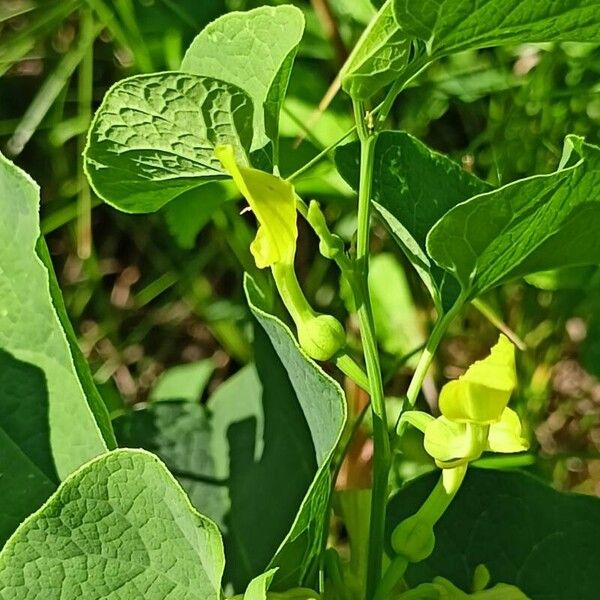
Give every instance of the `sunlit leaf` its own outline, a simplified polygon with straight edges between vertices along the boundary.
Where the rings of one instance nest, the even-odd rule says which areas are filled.
[[[566,142],[564,163],[569,165],[549,175],[540,175],[517,181],[491,192],[477,196],[449,210],[432,229],[427,239],[427,250],[435,261],[459,280],[465,296],[472,298],[505,281],[540,271],[579,265],[596,265],[600,263],[600,237],[596,233],[600,227],[600,148],[584,143],[581,138],[571,137]]]
[[[226,81],[244,90],[250,97],[254,106],[253,128],[254,132],[252,150],[262,148],[269,140],[277,141],[279,113],[286,91],[293,63],[304,29],[304,17],[299,9],[288,4],[274,7],[263,6],[249,11],[228,13],[209,24],[194,40],[185,55],[181,67],[183,72],[212,77]]]
[[[3,499],[0,509],[0,541],[4,541],[24,517],[39,507],[59,482],[84,463],[101,453],[114,443],[106,410],[95,388],[68,321],[43,240],[39,239],[39,194],[37,185],[23,172],[0,154],[0,314],[0,457],[0,494]]]
[[[260,295],[249,280],[247,285],[253,311],[259,320],[255,330],[255,365],[249,366],[223,384],[209,399],[206,406],[188,402],[163,402],[150,405],[144,410],[131,411],[117,420],[115,426],[120,443],[142,447],[157,453],[176,476],[197,508],[216,522],[222,530],[227,560],[224,579],[241,593],[250,581],[265,571],[269,563],[278,568],[272,588],[283,591],[306,583],[318,558],[318,543],[325,524],[324,508],[327,504],[331,482],[329,471],[331,456],[345,419],[345,401],[339,387],[299,349],[289,329],[280,321],[259,308]]]
[[[78,598],[104,598],[108,600],[143,598],[171,598],[179,600],[219,600],[224,561],[222,544],[218,530],[213,523],[196,512],[177,483],[156,457],[143,451],[119,450],[98,457],[70,476],[42,508],[27,519],[9,540],[0,554],[0,589],[3,596],[12,599],[43,598],[47,600],[74,600]]]
[[[243,600],[267,600],[267,592],[271,583],[276,570],[272,569],[256,577],[249,583],[243,596]]]
[[[378,91],[398,78],[405,68],[408,62],[411,44],[411,39],[400,27],[393,15],[392,0],[387,0],[380,10],[363,33],[345,64],[341,74],[343,88],[351,97],[361,100],[366,100],[375,95]]]
[[[424,0],[417,2],[410,0],[394,0],[394,11],[397,20],[408,34],[423,40],[426,44],[429,55],[433,58],[464,50],[506,44],[514,45],[523,43],[569,41],[600,42],[600,22],[598,18],[599,0]]]
[[[233,147],[239,161],[246,162],[251,143],[253,110],[251,101],[244,91],[233,85],[213,78],[175,72],[132,77],[119,82],[109,90],[95,116],[90,129],[85,154],[86,171],[92,187],[103,200],[123,211],[138,213],[155,211],[184,192],[211,180],[226,178],[227,174],[214,154],[214,146],[228,144]]]

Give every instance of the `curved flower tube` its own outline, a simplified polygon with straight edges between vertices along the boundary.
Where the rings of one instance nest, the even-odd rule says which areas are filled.
[[[310,306],[299,285],[294,268],[294,262],[297,238],[296,207],[296,196],[292,184],[274,175],[238,164],[232,145],[215,147],[215,154],[232,177],[241,194],[245,197],[259,224],[256,236],[249,247],[258,268],[270,267],[279,293],[297,328],[300,346],[312,358],[319,360],[328,360],[345,345],[345,331],[339,321],[330,315],[319,314]]]

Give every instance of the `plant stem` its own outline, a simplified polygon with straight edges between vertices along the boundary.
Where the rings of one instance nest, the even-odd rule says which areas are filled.
[[[387,569],[378,587],[374,600],[387,600],[390,598],[394,597],[394,591],[402,578],[408,566],[408,560],[403,556],[399,555],[394,558]]]
[[[367,375],[363,370],[346,351],[342,351],[332,358],[337,368],[343,373],[359,387],[368,393],[369,393],[369,380]]]
[[[319,162],[333,150],[349,137],[356,131],[356,126],[353,126],[339,138],[320,152],[296,171],[286,178],[287,181],[292,181],[300,176],[310,169]]]
[[[523,340],[504,322],[486,302],[479,298],[472,299],[472,305],[495,327],[502,333],[511,340],[511,341],[519,350],[523,351],[527,350],[527,346]]]
[[[362,103],[355,102],[354,106],[361,147],[361,154],[358,211],[358,224],[356,248],[356,259],[359,291],[358,315],[369,384],[373,424],[373,481],[370,522],[366,590],[366,599],[373,598],[381,577],[385,519],[389,472],[391,461],[390,441],[387,429],[387,422],[383,386],[368,286],[368,267],[370,228],[370,212],[372,177],[375,145],[376,139],[365,125]]]
[[[436,322],[423,352],[420,357],[406,395],[411,408],[416,402],[417,398],[425,377],[430,367],[436,350],[449,325],[463,306],[462,298],[459,298],[451,309],[443,315]]]
[[[388,116],[392,108],[397,97],[413,79],[425,69],[429,64],[426,58],[422,57],[415,60],[408,65],[401,78],[397,79],[388,92],[382,102],[373,109],[372,114],[377,114],[377,120],[379,124],[384,123]]]

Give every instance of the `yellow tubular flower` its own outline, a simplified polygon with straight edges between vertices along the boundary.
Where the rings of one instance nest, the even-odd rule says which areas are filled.
[[[274,175],[237,164],[233,146],[226,145],[215,147],[215,154],[225,169],[232,177],[239,191],[246,199],[259,224],[257,235],[249,247],[258,268],[270,267],[280,296],[293,319],[296,325],[300,346],[312,358],[323,361],[329,359],[339,351],[345,344],[346,337],[344,327],[333,316],[320,314],[314,311],[306,299],[299,285],[294,269],[294,260],[297,240],[296,205],[296,197],[292,184]]]
[[[454,422],[468,422],[482,424],[490,424],[499,420],[516,386],[516,375],[514,346],[504,335],[500,335],[498,342],[492,349],[488,357],[471,365],[465,374],[458,379],[445,385],[440,394],[439,403],[441,414]]]
[[[248,202],[259,224],[257,234],[250,247],[258,268],[270,267],[277,263],[293,264],[297,239],[296,202],[292,184],[276,176],[251,168],[237,165],[233,146],[227,145],[215,147],[215,154],[225,169],[232,177],[239,190]]]
[[[441,390],[439,404],[442,415],[436,419],[428,415],[414,411],[406,413],[403,418],[424,432],[424,448],[435,460],[438,467],[448,469],[463,465],[480,457],[484,451],[512,453],[526,450],[528,446],[521,434],[521,425],[518,415],[506,406],[517,383],[515,363],[514,346],[502,334],[488,357],[473,364],[462,377],[445,385]]]

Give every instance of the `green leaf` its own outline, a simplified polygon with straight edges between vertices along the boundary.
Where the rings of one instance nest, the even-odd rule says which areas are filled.
[[[198,509],[216,521],[223,533],[226,561],[224,580],[240,592],[270,564],[280,567],[273,586],[282,590],[306,583],[316,562],[325,520],[324,509],[329,497],[330,479],[328,470],[332,452],[345,420],[345,402],[340,388],[300,351],[289,330],[279,320],[253,307],[262,324],[255,327],[255,366],[247,367],[224,383],[210,398],[206,406],[187,402],[156,403],[129,413],[114,422],[120,444],[143,447],[157,453],[179,480]],[[259,302],[253,282],[247,281],[248,295]]]
[[[7,543],[0,555],[0,587],[2,597],[11,599],[42,598],[46,600],[75,600],[80,598],[127,599],[173,598],[179,600],[221,600],[220,583],[224,564],[223,549],[217,526],[194,510],[179,485],[156,457],[143,451],[117,450],[95,459],[70,476],[44,506],[25,521]]]
[[[275,365],[264,389],[254,366],[248,366],[224,383],[209,400],[206,406],[187,402],[157,403],[129,413],[115,421],[115,428],[120,444],[143,447],[159,455],[187,492],[194,506],[216,522],[222,532],[226,558],[224,582],[241,592],[251,579],[263,572],[291,526],[297,508],[310,481],[312,466],[304,467],[302,450],[309,442],[306,426],[294,429],[300,450],[286,447],[284,438],[286,418],[295,423],[301,416],[296,402],[282,378],[282,368],[270,350],[269,356]],[[257,342],[259,346],[265,341],[263,335]],[[287,481],[283,490],[281,480]],[[273,505],[273,497],[279,500]],[[268,503],[269,511],[263,509]]]
[[[84,155],[86,172],[94,190],[104,201],[125,212],[139,213],[155,211],[184,192],[209,181],[228,177],[214,153],[215,146],[225,144],[233,145],[239,161],[246,162],[251,142],[253,110],[251,101],[244,91],[233,85],[213,78],[175,72],[134,76],[119,82],[109,90],[92,122]]]
[[[461,166],[443,155],[433,151],[411,135],[398,131],[387,131],[379,134],[376,141],[373,177],[373,200],[376,211],[389,228],[394,238],[412,263],[427,286],[438,306],[449,308],[458,295],[458,287],[451,277],[430,260],[426,250],[426,237],[432,227],[450,209],[470,197],[490,189],[489,185],[465,171]],[[335,156],[336,165],[343,178],[356,190],[358,186],[359,172],[359,143],[353,142],[337,149]]]
[[[596,0],[424,0],[417,2],[410,0],[394,0],[395,17],[407,34],[423,40],[426,44],[429,56],[434,58],[465,50],[500,45],[543,42],[556,42],[573,41],[600,42],[600,2]]]
[[[392,6],[392,0],[388,0],[383,6],[364,31],[345,64],[341,74],[343,89],[353,98],[360,100],[368,100],[380,90],[398,78],[404,70],[409,60],[411,40],[402,30],[394,18]]]
[[[272,569],[255,578],[249,583],[242,600],[267,600],[267,592],[277,569]]]
[[[216,211],[228,202],[238,197],[237,189],[233,189],[224,182],[216,182],[207,183],[183,193],[171,201],[164,207],[163,212],[168,230],[182,249],[194,249],[197,236],[210,221]]]
[[[565,161],[578,158],[577,162],[548,175],[541,175],[517,181],[491,192],[477,196],[453,208],[432,228],[427,240],[427,248],[431,257],[441,266],[457,278],[466,296],[472,298],[508,280],[541,271],[580,265],[596,265],[600,263],[600,238],[596,233],[600,227],[600,148],[581,142],[581,138],[569,137],[565,146]]]
[[[163,401],[174,401],[181,400],[189,402],[199,402],[202,395],[215,369],[215,362],[211,359],[206,359],[194,363],[186,364],[173,367],[164,372],[158,379],[150,394],[149,399],[154,402]]]
[[[67,340],[75,369],[86,398],[105,442],[109,449],[113,449],[117,446],[107,405],[93,379],[89,364],[80,349],[79,342],[68,315],[46,242],[43,236],[39,236],[36,246],[36,253],[48,272],[50,296],[59,321]]]
[[[45,377],[42,370],[31,364],[14,359],[11,354],[0,350],[0,428],[0,490],[3,500],[0,506],[0,548],[23,519],[39,508],[57,487],[58,478],[52,457],[47,410],[48,402]]]
[[[310,448],[304,448],[306,462],[316,460],[317,471],[312,473],[312,482],[297,513],[293,526],[270,563],[270,567],[279,567],[274,580],[273,589],[284,590],[300,585],[311,585],[315,577],[322,548],[323,535],[328,525],[328,514],[327,510],[332,484],[330,468],[334,450],[338,443],[346,421],[346,402],[343,392],[337,383],[322,371],[320,367],[302,351],[288,327],[266,310],[265,301],[258,287],[250,278],[246,277],[245,285],[246,293],[251,310],[268,337],[275,353],[281,361],[308,426],[311,441]],[[298,425],[286,419],[285,434],[289,437]],[[267,362],[262,366],[270,372],[272,363]]]
[[[237,553],[236,539],[240,539],[241,547],[245,542],[245,535],[229,515],[243,481],[235,476],[240,474],[234,469],[238,460],[253,461],[256,454],[255,445],[261,442],[263,416],[261,405],[260,385],[254,368],[249,366],[223,384],[205,405],[184,401],[160,402],[126,413],[115,420],[114,427],[120,445],[143,448],[157,454],[165,463],[188,494],[194,506],[217,524],[223,533],[227,567],[223,581],[235,584],[236,589],[242,589],[248,580],[235,580],[228,570],[248,576],[243,568],[244,561]],[[260,539],[255,546],[258,560],[266,565],[271,556],[262,557],[261,547],[266,540]],[[238,432],[235,438],[230,459],[230,432]],[[240,510],[250,510],[252,506],[241,506]],[[256,530],[248,533],[256,536]],[[235,559],[241,562],[235,567]],[[252,569],[250,577],[256,573]]]
[[[304,31],[304,17],[299,9],[289,4],[275,7],[264,6],[245,12],[235,12],[224,15],[207,26],[194,40],[185,55],[181,67],[181,71],[221,79],[243,89],[252,99],[254,107],[252,150],[261,149],[270,140],[277,142],[279,114],[285,95],[296,52]]]
[[[383,350],[388,353],[399,357],[409,354],[425,342],[424,335],[416,308],[406,276],[402,267],[392,253],[382,253],[371,257],[369,272],[369,287],[371,294],[372,308],[376,334]],[[415,366],[419,356],[415,356],[406,363],[410,366]]]
[[[443,576],[462,589],[470,589],[474,571],[479,564],[485,564],[491,573],[492,585],[500,582],[515,585],[533,600],[595,600],[600,586],[600,573],[596,567],[600,559],[600,547],[597,534],[600,524],[600,500],[593,497],[559,493],[530,476],[519,472],[482,470],[470,468],[457,496],[435,527],[436,545],[433,554],[423,562],[410,565],[405,578],[410,586],[431,581],[436,576]],[[437,482],[440,474],[433,472],[411,482],[392,498],[388,506],[387,532],[390,536],[396,524],[416,512]]]
[[[525,276],[525,279],[528,284],[543,290],[553,291],[562,290],[596,290],[600,289],[600,267],[596,266],[581,266],[579,267],[574,267],[544,271]]]
[[[18,403],[23,398],[16,414],[3,416],[4,441],[0,454],[21,452],[21,465],[30,460],[32,470],[35,465],[52,478],[55,471],[59,479],[63,479],[85,462],[106,451],[107,445],[95,418],[107,423],[106,410],[98,396],[92,397],[93,384],[81,364],[83,360],[76,346],[71,328],[65,332],[66,315],[58,294],[56,283],[36,251],[43,247],[39,244],[39,195],[37,186],[26,174],[0,155],[0,237],[3,241],[0,252],[0,349],[3,353],[1,377],[5,379],[12,370],[29,373],[30,380],[15,380],[5,392],[6,402]],[[14,502],[7,487],[7,479],[3,473],[0,477],[0,493],[13,513],[16,524],[24,516],[22,507]],[[48,490],[45,484],[36,493],[33,479],[31,494],[39,499]],[[35,436],[25,435],[31,426],[30,419],[37,423]],[[112,445],[112,435],[108,429],[106,433],[108,443]],[[11,440],[15,445],[8,449]]]

